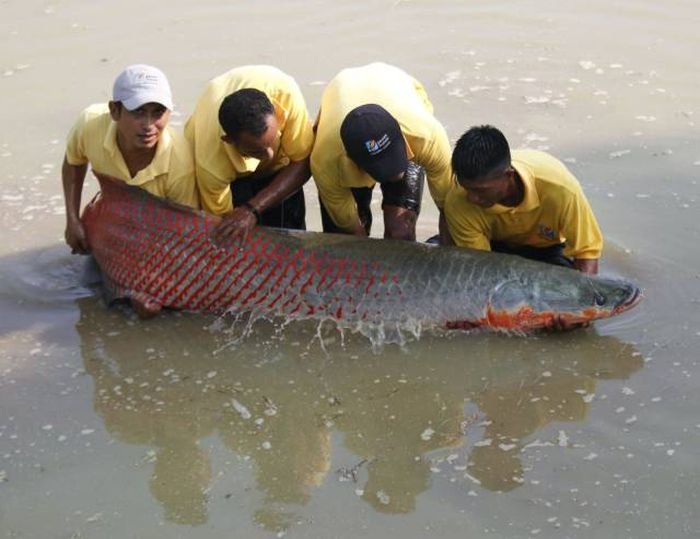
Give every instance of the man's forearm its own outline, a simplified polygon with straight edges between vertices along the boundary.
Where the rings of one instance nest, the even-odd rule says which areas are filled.
[[[62,168],[62,180],[65,203],[67,219],[70,220],[79,219],[81,202],[82,190],[87,169],[87,165],[70,165],[64,157]]]
[[[440,245],[456,245],[450,233],[446,218],[443,210],[440,210],[439,221],[439,230],[438,228],[439,235]]]
[[[280,204],[286,199],[303,187],[310,177],[310,170],[309,159],[304,159],[306,160],[293,162],[278,172],[274,180],[265,188],[248,201],[257,211],[261,213]]]
[[[599,263],[598,259],[578,259],[574,258],[574,268],[584,273],[595,275],[598,273],[598,267]]]

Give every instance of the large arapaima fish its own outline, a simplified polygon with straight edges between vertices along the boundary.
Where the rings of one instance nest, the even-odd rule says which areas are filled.
[[[287,231],[257,227],[240,248],[217,248],[208,237],[220,219],[155,197],[140,189],[98,174],[102,192],[85,208],[83,219],[91,249],[103,273],[105,287],[112,298],[135,298],[165,307],[202,312],[248,312],[264,316],[335,321],[339,327],[374,335],[377,328],[390,332],[406,330],[416,332],[426,328],[464,324],[517,332],[549,327],[559,323],[577,324],[612,316],[632,308],[640,300],[640,289],[625,281],[586,275],[574,270],[526,260],[520,257],[453,247],[440,247],[405,241],[359,238],[348,235]]]

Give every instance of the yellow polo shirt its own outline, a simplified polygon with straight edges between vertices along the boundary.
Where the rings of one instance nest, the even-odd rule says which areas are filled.
[[[199,98],[194,111],[185,126],[185,136],[193,148],[197,181],[202,207],[208,212],[219,215],[232,211],[233,207],[229,185],[239,177],[249,176],[257,172],[261,176],[266,176],[288,165],[293,161],[302,161],[310,155],[314,137],[311,123],[302,93],[293,78],[275,67],[260,65],[235,68],[211,80]],[[223,99],[232,93],[242,88],[254,88],[264,92],[273,104],[279,128],[278,147],[271,162],[267,163],[264,170],[257,170],[261,162],[257,159],[243,156],[231,145],[220,140],[224,133],[219,123],[218,112]]]
[[[357,207],[350,189],[356,187],[372,187],[376,182],[347,156],[340,135],[340,127],[346,115],[355,108],[364,104],[378,104],[385,108],[399,123],[406,142],[408,158],[425,168],[430,193],[438,208],[442,209],[447,193],[452,185],[451,158],[451,148],[445,129],[433,115],[433,107],[421,83],[397,67],[381,63],[374,63],[361,67],[344,69],[329,83],[322,96],[315,143],[311,156],[311,170],[323,203],[336,225],[343,229],[350,230],[357,219]]]
[[[147,167],[141,170],[132,178],[117,143],[117,127],[110,114],[107,103],[88,106],[80,115],[68,136],[65,156],[68,163],[74,166],[89,164],[94,171],[120,179],[131,185],[137,186],[156,196],[168,199],[195,208],[199,207],[194,174],[194,165],[190,148],[183,136],[168,125],[161,133],[153,160]]]
[[[529,245],[535,247],[545,247],[565,242],[565,255],[580,259],[599,259],[603,246],[603,237],[595,217],[578,181],[565,165],[549,154],[534,150],[519,150],[512,153],[512,165],[523,181],[525,190],[523,203],[512,208],[497,204],[489,208],[483,208],[469,202],[464,188],[456,183],[447,196],[445,210],[448,227],[456,245],[490,251],[490,241],[494,240],[513,245]]]

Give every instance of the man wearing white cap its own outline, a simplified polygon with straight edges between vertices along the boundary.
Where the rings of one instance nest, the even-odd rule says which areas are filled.
[[[107,104],[91,105],[83,111],[69,134],[62,170],[62,177],[67,219],[65,239],[74,253],[87,254],[90,249],[80,218],[81,195],[88,164],[95,172],[116,178],[146,190],[156,196],[169,199],[194,208],[199,207],[194,174],[194,164],[190,148],[182,135],[167,125],[173,107],[171,91],[167,78],[159,69],[146,65],[139,64],[129,66],[114,80],[113,99]]]

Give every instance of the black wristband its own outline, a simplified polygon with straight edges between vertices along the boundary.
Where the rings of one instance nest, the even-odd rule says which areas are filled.
[[[259,212],[250,202],[246,201],[241,204],[242,206],[246,208],[253,214],[256,219],[256,223],[260,223],[260,217],[261,217]]]

